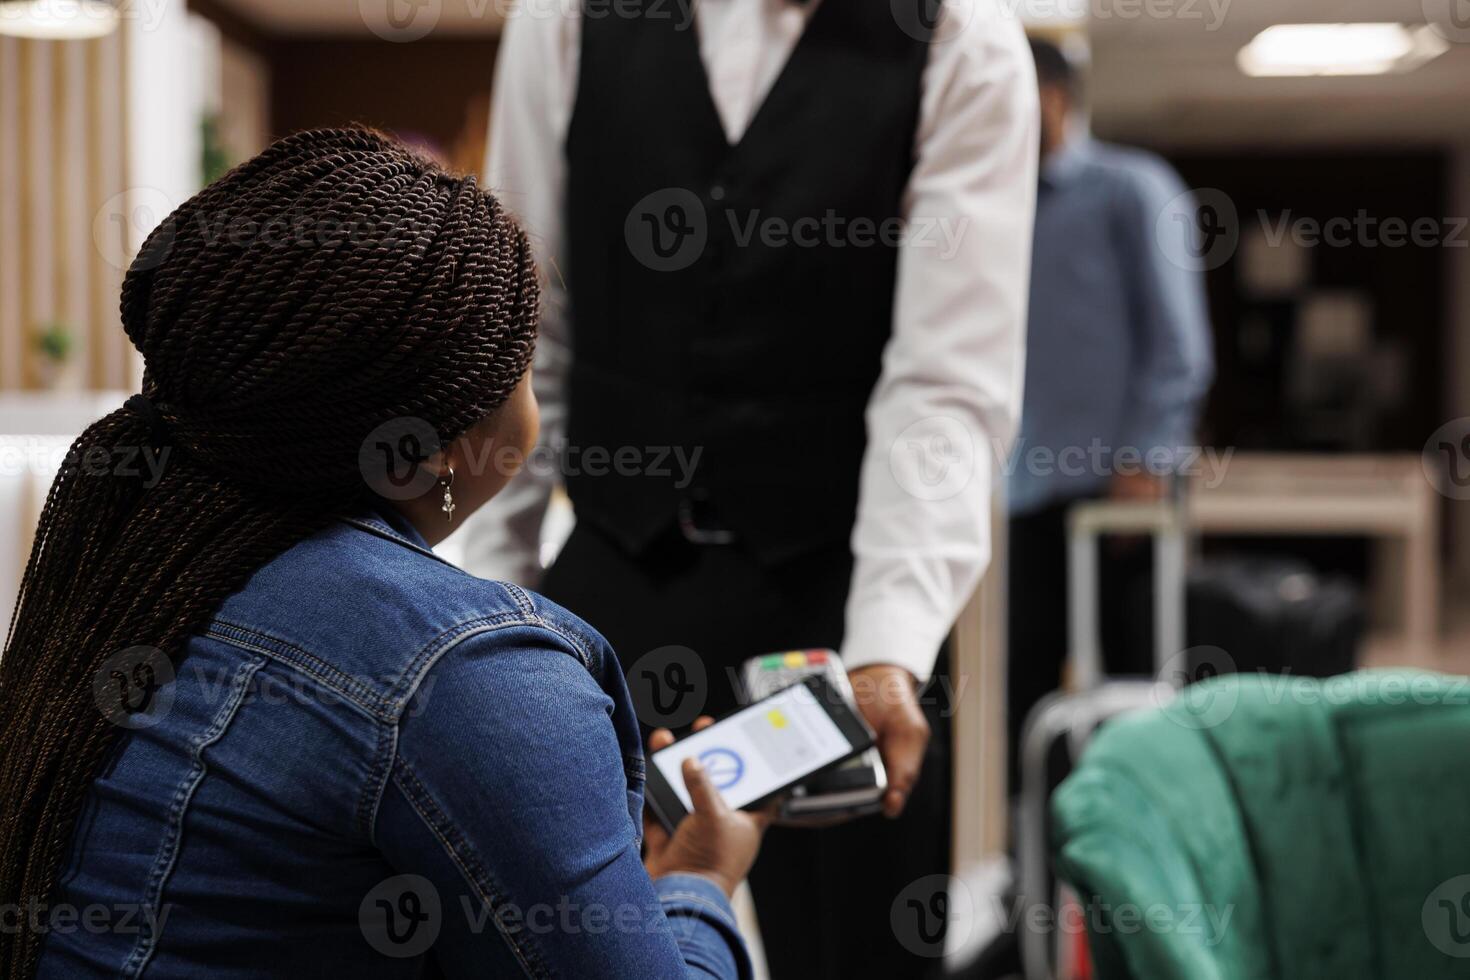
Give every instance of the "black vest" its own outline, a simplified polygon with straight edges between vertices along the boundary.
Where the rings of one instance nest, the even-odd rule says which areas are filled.
[[[566,480],[576,511],[636,553],[690,508],[730,530],[761,556],[773,559],[846,538],[854,523],[865,436],[864,414],[891,330],[901,197],[913,166],[922,74],[929,51],[920,0],[824,0],[738,145],[728,145],[709,91],[687,0],[588,0],[583,17],[578,92],[567,138],[567,269],[573,326]],[[698,464],[686,486],[673,457],[659,455],[675,445]],[[893,10],[908,1],[915,6],[912,22],[900,26]],[[620,472],[608,464],[621,449],[626,464]]]

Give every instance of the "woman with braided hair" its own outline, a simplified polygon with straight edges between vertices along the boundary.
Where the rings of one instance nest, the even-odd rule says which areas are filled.
[[[526,237],[491,195],[370,130],[304,132],[280,141],[183,204],[149,236],[123,282],[122,323],[146,364],[142,392],[81,434],[48,495],[0,666],[0,977],[123,977],[734,976],[749,969],[726,897],[755,857],[762,819],[725,809],[701,772],[686,772],[698,810],[672,838],[653,832],[642,855],[639,731],[614,654],[595,631],[537,595],[470,576],[436,558],[430,548],[502,487],[536,437],[537,411],[528,383],[539,293]]]

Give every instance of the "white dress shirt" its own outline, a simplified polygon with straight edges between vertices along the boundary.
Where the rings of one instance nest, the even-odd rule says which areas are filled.
[[[1035,75],[1022,27],[1000,0],[945,0],[924,74],[914,168],[900,204],[910,235],[899,248],[892,333],[866,413],[868,435],[851,544],[855,558],[841,653],[849,669],[877,663],[899,664],[921,680],[930,676],[936,653],[989,561],[990,498],[996,459],[1003,459],[1019,414],[1039,138]],[[542,410],[543,440],[557,445],[565,431],[565,379],[572,356],[561,254],[564,233],[565,139],[577,89],[581,5],[530,0],[509,15],[497,62],[485,183],[529,231],[547,281],[533,382]],[[818,0],[696,0],[694,18],[713,99],[729,141],[737,141],[786,62]],[[476,574],[534,585],[540,575],[539,543],[553,477],[541,466],[527,469],[467,523],[466,566]]]

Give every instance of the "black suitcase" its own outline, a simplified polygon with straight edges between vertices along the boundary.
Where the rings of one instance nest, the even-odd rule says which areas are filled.
[[[1319,575],[1304,563],[1286,557],[1222,557],[1198,563],[1190,572],[1187,593],[1187,633],[1190,649],[1212,647],[1225,652],[1237,671],[1328,677],[1355,669],[1366,618],[1358,590],[1345,578]]]

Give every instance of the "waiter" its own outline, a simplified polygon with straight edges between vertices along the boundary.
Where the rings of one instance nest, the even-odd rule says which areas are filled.
[[[752,655],[804,646],[840,649],[889,772],[885,814],[824,830],[774,829],[751,880],[773,977],[917,976],[937,965],[944,917],[909,929],[889,915],[917,880],[949,872],[948,687],[930,683],[948,631],[987,563],[992,467],[1017,418],[1038,148],[1036,81],[1021,26],[997,9],[961,0],[931,11],[932,0],[667,0],[590,0],[583,10],[525,7],[510,15],[497,63],[487,183],[528,228],[550,280],[534,378],[544,423],[577,515],[575,531],[543,578],[536,558],[551,478],[537,465],[473,525],[467,559],[472,572],[534,585],[606,634],[627,668],[645,657],[694,656],[704,711],[729,709],[740,664]]]

